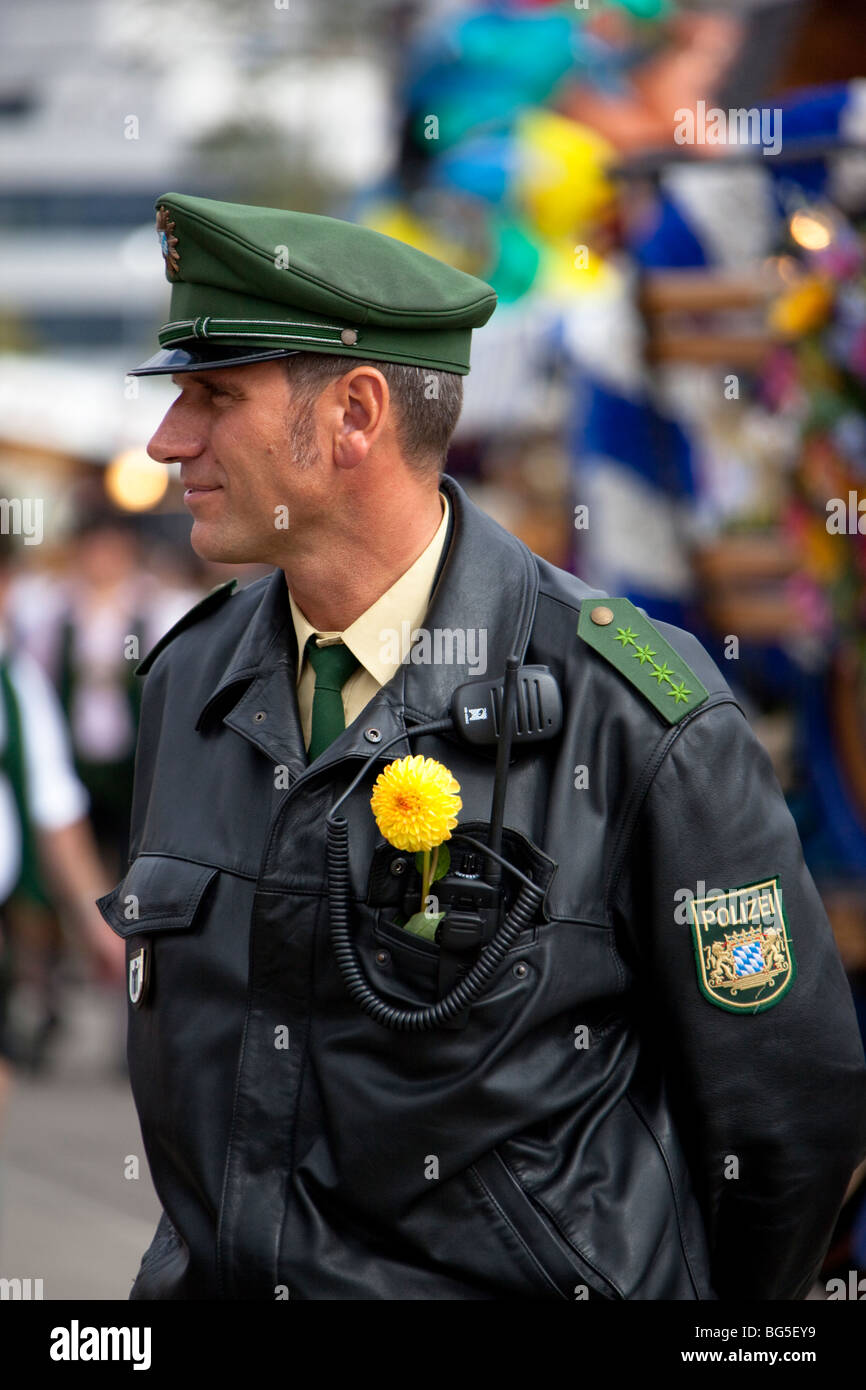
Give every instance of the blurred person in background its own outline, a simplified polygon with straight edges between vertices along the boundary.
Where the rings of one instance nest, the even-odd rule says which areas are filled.
[[[68,571],[53,600],[27,622],[24,642],[54,681],[69,727],[76,772],[89,793],[91,823],[108,876],[116,876],[126,863],[134,761],[140,702],[139,683],[132,678],[136,661],[200,595],[195,589],[174,589],[148,570],[134,519],[111,510],[99,501],[90,506],[74,530]]]
[[[93,901],[107,882],[87,818],[88,795],[73,769],[62,711],[50,684],[38,664],[13,637],[14,625],[7,617],[14,569],[14,542],[8,534],[0,533],[0,1123],[11,1077],[11,1062],[21,1059],[21,1048],[10,1023],[10,1005],[17,975],[16,962],[27,928],[28,909],[54,903],[67,914],[76,938],[90,956],[98,977],[107,983],[118,984],[123,977],[123,951],[114,935],[107,929]],[[49,956],[43,952],[49,1003],[43,1031],[58,1023],[50,997],[54,985],[47,977]]]

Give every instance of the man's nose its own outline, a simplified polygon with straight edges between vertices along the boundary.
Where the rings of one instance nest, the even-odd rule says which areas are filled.
[[[201,428],[190,411],[179,412],[176,401],[169,409],[146,447],[147,454],[156,461],[165,464],[199,456],[204,447],[204,440]]]

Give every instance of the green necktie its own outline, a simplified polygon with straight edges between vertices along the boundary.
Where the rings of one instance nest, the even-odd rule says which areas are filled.
[[[345,728],[344,712],[341,694],[342,686],[359,664],[358,660],[342,642],[322,647],[317,646],[315,633],[308,640],[305,651],[316,674],[316,679],[313,703],[311,738],[308,753],[310,762],[318,757]]]

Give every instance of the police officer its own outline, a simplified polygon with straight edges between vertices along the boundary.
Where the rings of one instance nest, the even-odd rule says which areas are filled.
[[[222,584],[161,639],[138,667],[144,681],[128,873],[99,907],[128,945],[130,1077],[163,1215],[131,1291],[134,1299],[796,1299],[805,1297],[819,1268],[852,1171],[866,1149],[866,1067],[847,980],[771,764],[718,670],[695,638],[551,566],[475,507],[443,467],[471,341],[496,304],[491,287],[390,238],[334,219],[168,194],[157,201],[157,223],[173,299],[158,351],[138,373],[171,373],[180,393],[148,446],[155,459],[180,462],[195,551],[207,560],[271,563],[274,573],[244,588]],[[420,898],[416,858],[378,828],[370,793],[385,766],[419,754],[446,768],[460,788],[436,936],[409,929]]]

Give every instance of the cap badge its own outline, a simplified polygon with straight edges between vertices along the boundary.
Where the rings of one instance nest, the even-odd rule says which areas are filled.
[[[179,254],[176,248],[178,239],[174,234],[175,223],[170,219],[168,209],[162,205],[158,210],[156,222],[156,227],[163,256],[170,276],[176,276],[179,270]]]

